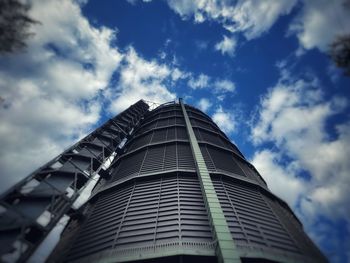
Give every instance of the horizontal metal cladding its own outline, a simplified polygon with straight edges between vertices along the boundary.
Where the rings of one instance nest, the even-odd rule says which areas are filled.
[[[194,127],[193,129],[197,139],[200,142],[206,142],[214,144],[220,147],[223,147],[230,150],[235,152],[236,154],[235,148],[229,141],[220,134],[215,131],[209,131],[200,127],[198,128]]]
[[[208,254],[208,248],[214,254],[213,240],[199,182],[195,175],[173,174],[138,179],[128,183],[122,184],[101,195],[91,209],[90,215],[84,223],[66,258],[68,262],[80,259],[84,262],[84,257],[108,250],[113,250],[116,256],[120,250],[120,257],[130,254],[134,256],[136,248],[150,247],[154,248],[161,247],[163,252],[175,246],[180,249],[189,245],[197,249],[196,253],[202,249],[204,254]]]
[[[212,173],[218,173],[232,175],[237,176],[242,176],[256,183],[265,188],[267,187],[265,182],[257,172],[253,166],[248,162],[243,159],[239,158],[230,151],[224,149],[218,148],[214,146],[205,144],[200,144],[200,148],[209,172]]]
[[[237,155],[243,159],[245,159],[243,155],[239,152],[236,146],[231,143],[228,139],[215,129],[213,128],[208,129],[208,125],[210,125],[210,127],[214,127],[211,124],[199,121],[190,117],[190,119],[194,132],[199,143],[204,142],[210,143],[222,148],[224,148],[233,152]]]
[[[164,172],[177,170],[194,171],[195,168],[188,141],[188,137],[182,114],[178,105],[173,104],[158,108],[155,112],[150,112],[135,132],[133,138],[125,145],[126,153],[114,165],[113,177],[112,182],[127,178],[131,178],[139,175]],[[194,130],[207,166],[210,172],[230,174],[237,176],[242,176],[259,184],[266,188],[266,184],[261,178],[254,168],[244,158],[236,148],[210,119],[209,117],[191,107],[188,107],[192,117],[189,118],[197,125]]]
[[[169,106],[161,110],[150,112],[145,118],[144,124],[145,123],[151,122],[157,119],[167,118],[172,117],[183,117],[182,113],[179,107],[175,106],[169,107]]]
[[[244,255],[244,252],[261,251],[267,255],[274,255],[282,259],[292,259],[298,262],[323,262],[322,256],[304,233],[300,224],[292,215],[290,210],[285,209],[277,199],[267,195],[258,188],[251,185],[246,185],[236,180],[232,180],[224,176],[213,176],[212,180],[231,233],[237,247]]]
[[[222,133],[215,123],[208,117],[195,108],[186,105],[186,111],[187,111],[196,137],[198,141],[209,172],[216,172],[218,173],[223,172],[243,176],[253,181],[266,188],[266,183],[252,165],[246,161],[244,157],[235,145],[231,143],[224,133]]]
[[[112,179],[107,183],[107,187],[113,182],[126,178],[130,179],[135,176],[156,174],[177,171],[195,172],[195,166],[190,147],[183,117],[181,112],[178,106],[174,104],[165,106],[156,110],[148,114],[139,127],[134,133],[132,138],[125,146],[125,153],[113,164]]]
[[[213,122],[211,118],[201,111],[195,108],[188,105],[186,105],[186,110],[190,118],[194,118],[205,122],[209,122],[216,130],[219,134],[223,136],[226,140],[230,142],[229,138],[228,138],[224,132],[222,132],[220,128]],[[233,145],[241,155],[242,155],[239,151],[237,147],[234,145]]]
[[[151,120],[150,122],[142,122],[144,123],[142,127],[135,132],[135,136],[137,136],[150,130],[152,130],[156,128],[160,128],[172,126],[176,125],[179,126],[185,126],[183,118],[179,117],[170,117],[168,118],[163,118]]]
[[[189,116],[193,119],[194,125],[195,127],[199,127],[195,131],[199,141],[205,141],[215,143],[219,146],[226,147],[234,152],[244,158],[235,145],[232,144],[226,136],[212,121],[208,116],[192,107],[188,107]],[[149,113],[136,133],[136,136],[143,133],[147,132],[152,129],[169,126],[178,125],[185,126],[184,120],[182,114],[180,107],[175,104],[173,105],[167,105]]]
[[[196,108],[189,105],[185,105],[186,111],[191,112],[191,113],[189,114],[194,113],[201,116],[202,117],[208,120],[208,121],[212,121],[210,117],[203,112]],[[223,132],[224,136],[227,136],[224,134]]]
[[[209,172],[226,172],[231,173],[242,176],[246,176],[245,175],[243,171],[238,164],[233,155],[231,152],[222,150],[212,146],[204,145],[200,145],[200,148],[205,161]]]
[[[128,177],[128,178],[141,175],[160,173],[175,171],[188,171],[195,172],[195,165],[189,144],[182,142],[171,142],[171,143],[152,145],[127,154],[120,159],[113,173],[110,183]]]
[[[145,140],[149,143],[153,135],[149,134],[150,130],[156,129],[160,129],[165,127],[174,126],[183,126],[184,128],[180,130],[182,134],[187,134],[184,121],[180,107],[177,105],[168,105],[163,108],[162,107],[157,110],[148,114],[143,123],[135,133],[136,138],[141,137],[146,133]],[[212,122],[210,118],[203,113],[191,107],[190,107],[189,114],[195,123],[196,119],[198,124],[195,129],[196,136],[199,141],[211,143],[220,147],[224,147],[230,150],[243,157],[236,147],[229,140],[220,130],[216,125],[216,124]],[[166,137],[166,131],[159,131],[158,134],[163,135],[161,140],[163,141],[175,139],[172,133]],[[136,141],[138,142],[142,141],[141,139]],[[183,139],[183,137],[179,137],[181,138],[176,139]],[[137,147],[132,146],[133,149]],[[187,140],[187,135],[185,135],[185,136]]]
[[[314,259],[314,262],[328,262],[327,260],[319,250],[305,233],[300,223],[296,221],[294,216],[289,209],[288,209],[283,205],[276,199],[268,198],[265,196],[263,196],[266,201],[269,205],[273,211],[280,220],[292,238],[295,240],[303,254],[308,256],[309,258]]]
[[[154,109],[147,114],[148,115],[144,117],[146,118],[150,116],[164,112],[171,110],[180,110],[179,104],[175,103],[167,103],[169,104],[165,104],[161,105],[155,109]]]
[[[153,130],[149,130],[144,133],[135,136],[125,147],[126,148],[128,152],[132,151],[141,147],[148,146],[146,145],[153,144],[162,143],[177,140],[184,141],[188,141],[188,136],[185,127],[181,126],[177,126],[173,125],[173,126],[154,128]]]

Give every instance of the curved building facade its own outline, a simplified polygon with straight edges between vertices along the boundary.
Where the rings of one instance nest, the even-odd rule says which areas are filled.
[[[146,114],[133,131],[124,147],[124,151],[115,160],[109,169],[110,176],[100,180],[84,210],[82,218],[72,220],[62,239],[63,246],[60,261],[67,262],[127,262],[131,261],[150,262],[189,262],[197,259],[203,262],[327,262],[327,260],[304,232],[301,224],[286,203],[270,192],[264,180],[238,149],[206,114],[181,102],[162,105]]]

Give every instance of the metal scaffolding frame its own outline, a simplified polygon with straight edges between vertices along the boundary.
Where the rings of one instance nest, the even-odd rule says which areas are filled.
[[[5,262],[9,261],[24,262],[29,258],[38,246],[64,215],[70,215],[80,208],[74,204],[80,194],[90,182],[100,177],[108,177],[108,171],[103,169],[104,164],[118,153],[120,143],[124,144],[130,133],[138,124],[143,117],[148,111],[148,106],[144,101],[140,100],[118,115],[111,119],[48,163],[38,169],[4,193],[0,196],[0,261]]]
[[[209,218],[214,238],[217,243],[216,246],[216,253],[219,263],[237,263],[241,262],[236,246],[233,240],[222,208],[215,190],[208,170],[198,143],[185,107],[181,99],[179,100],[184,117],[193,156],[196,166],[197,173],[201,187],[201,188]]]

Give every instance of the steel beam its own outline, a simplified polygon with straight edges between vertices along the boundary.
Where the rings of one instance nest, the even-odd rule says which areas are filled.
[[[75,209],[73,205],[84,189],[102,171],[104,163],[117,151],[118,146],[127,135],[139,122],[148,110],[148,106],[144,101],[139,101],[118,115],[66,150],[61,154],[34,172],[0,196],[0,262],[25,262],[31,255],[64,215]],[[127,114],[134,111],[141,114]],[[128,127],[123,129],[121,126]]]
[[[214,238],[217,242],[216,253],[219,262],[228,263],[236,263],[241,262],[239,255],[231,235],[230,231],[217,195],[216,193],[202,154],[185,107],[181,98],[179,101],[182,109],[190,142],[192,152],[195,162],[204,200],[213,232]]]

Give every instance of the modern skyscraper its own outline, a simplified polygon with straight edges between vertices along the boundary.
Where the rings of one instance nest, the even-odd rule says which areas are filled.
[[[183,104],[181,99],[179,103],[172,102],[161,105],[149,112],[145,103],[140,101],[92,134],[99,139],[91,139],[88,144],[81,142],[67,150],[63,155],[65,161],[69,160],[74,161],[74,165],[55,160],[46,166],[60,171],[54,180],[61,180],[58,175],[65,176],[66,170],[71,172],[63,178],[70,177],[71,197],[80,190],[71,186],[80,182],[72,178],[73,173],[80,174],[90,170],[86,180],[80,183],[82,190],[87,184],[97,180],[96,176],[101,175],[88,201],[82,207],[72,205],[78,199],[71,200],[66,209],[58,215],[52,226],[65,214],[70,217],[70,221],[63,233],[61,240],[48,260],[55,262],[126,262],[130,261],[155,262],[327,262],[327,260],[303,231],[302,225],[285,202],[270,192],[264,180],[237,148],[207,115],[195,108]],[[31,203],[42,181],[31,192],[17,202],[21,203],[28,199]],[[115,156],[113,163],[106,169],[101,168],[109,156]],[[110,149],[103,159],[94,165],[94,160],[103,154],[107,143]],[[31,180],[42,174],[46,181],[45,175],[53,173],[43,168]],[[107,139],[102,145],[99,141],[105,136],[114,137],[118,134],[118,139]],[[13,240],[21,243],[26,236],[17,235]],[[7,213],[19,203],[9,202]],[[80,160],[89,160],[84,167],[80,166]],[[67,182],[62,189],[67,189]],[[62,169],[66,165],[70,168]]]

